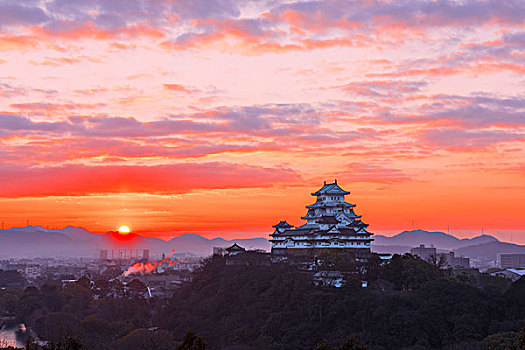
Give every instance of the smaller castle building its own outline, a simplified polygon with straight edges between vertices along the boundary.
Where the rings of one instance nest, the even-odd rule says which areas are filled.
[[[367,231],[368,224],[364,223],[354,211],[355,204],[346,203],[345,196],[351,194],[339,187],[336,180],[332,183],[324,183],[323,187],[311,195],[317,198],[315,203],[306,207],[308,211],[302,219],[306,220],[305,224],[295,228],[284,220],[273,226],[275,230],[271,235],[272,255],[310,255],[322,252],[346,251],[370,253],[370,246],[372,233]]]

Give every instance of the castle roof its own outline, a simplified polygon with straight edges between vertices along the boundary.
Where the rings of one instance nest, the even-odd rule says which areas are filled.
[[[285,221],[280,221],[277,225],[271,226],[277,229],[280,228],[284,228],[286,229],[291,228],[294,226],[289,224]]]
[[[356,239],[362,241],[373,241],[374,239],[370,237],[374,234],[368,232],[364,233],[360,233],[358,230],[351,228],[338,228],[336,232],[330,232],[334,228],[330,228],[325,230],[320,230],[318,229],[311,232],[308,231],[299,233],[297,230],[287,230],[277,236],[289,239],[291,239],[304,240],[310,240],[315,241],[334,238],[343,239],[343,237],[348,237],[345,239]],[[333,236],[330,238],[321,238],[318,236],[329,236],[327,237]],[[358,236],[361,238],[356,238]]]
[[[323,201],[317,201],[317,202],[311,205],[305,207],[308,209],[320,208],[331,207],[341,207],[352,208],[356,206],[355,204],[351,204],[346,202],[333,202],[327,201],[329,202]]]
[[[337,179],[332,183],[328,184],[325,182],[323,187],[319,190],[313,193],[312,192],[312,196],[316,196],[328,194],[339,195],[347,195],[351,193],[349,192],[348,192],[339,187],[337,183]]]
[[[356,214],[353,209],[350,209],[348,215],[349,213],[350,217],[357,218],[361,218],[361,216]]]
[[[335,224],[328,224],[331,225],[328,229],[323,230],[316,224],[306,224],[295,229],[288,229],[283,231],[276,234],[272,234],[269,236],[277,236],[281,237],[290,236],[318,235],[329,234],[332,229],[336,229],[340,233],[344,235],[348,235],[352,236],[359,235],[367,235],[371,236],[373,233],[366,231],[367,224],[362,223],[362,225],[357,223],[350,223],[352,224],[337,227]],[[365,232],[360,233],[361,229]]]
[[[233,245],[225,249],[225,250],[229,252],[234,251],[245,251],[245,248],[244,248],[240,246],[236,244],[238,243],[234,243]]]

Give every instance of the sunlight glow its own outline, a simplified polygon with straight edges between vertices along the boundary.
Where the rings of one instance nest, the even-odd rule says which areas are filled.
[[[121,234],[127,234],[131,232],[130,228],[126,225],[122,225],[118,228],[118,232]]]

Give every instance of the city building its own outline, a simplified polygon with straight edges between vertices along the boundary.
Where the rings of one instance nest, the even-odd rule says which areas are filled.
[[[470,268],[470,259],[467,257],[456,257],[454,252],[445,252],[437,253],[436,247],[426,247],[423,243],[419,247],[411,248],[410,252],[412,255],[417,256],[424,260],[434,264],[441,268],[457,268],[466,269]]]
[[[345,196],[351,194],[338,186],[337,180],[333,183],[324,183],[323,187],[311,195],[317,198],[314,204],[306,206],[308,214],[300,219],[306,220],[305,224],[295,228],[284,220],[273,226],[276,230],[271,234],[272,256],[313,256],[325,252],[349,252],[370,254],[371,233],[367,232],[367,226],[354,211],[355,204],[345,202]]]
[[[435,247],[427,247],[426,248],[424,244],[419,245],[421,246],[415,248],[411,248],[410,253],[415,256],[417,256],[424,260],[427,260],[432,259],[437,256],[437,251]]]
[[[102,261],[108,260],[108,250],[106,249],[102,249],[104,250],[100,250],[100,255],[99,259]]]
[[[502,253],[498,255],[497,262],[498,266],[499,266],[504,269],[513,268],[525,268],[525,254]]]
[[[37,265],[28,265],[22,270],[22,274],[23,274],[25,278],[33,280],[40,276],[41,272],[41,270],[39,266]]]
[[[457,268],[467,269],[470,268],[470,259],[467,257],[457,257],[455,256],[454,252],[448,252],[446,260],[448,267]]]

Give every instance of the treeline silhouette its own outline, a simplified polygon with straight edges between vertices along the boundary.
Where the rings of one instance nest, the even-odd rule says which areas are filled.
[[[125,286],[117,280],[111,281],[82,279],[64,286],[45,284],[41,288],[29,287],[24,290],[8,287],[0,292],[0,307],[3,314],[15,314],[18,322],[25,322],[41,339],[51,341],[47,346],[30,348],[61,349],[188,349],[314,349],[318,350],[345,349],[451,349],[525,349],[525,277],[511,284],[507,280],[487,275],[463,274],[453,277],[429,263],[409,255],[394,256],[390,263],[382,264],[377,258],[360,265],[338,257],[318,268],[337,271],[349,271],[344,287],[316,286],[312,284],[312,273],[284,263],[264,265],[259,263],[228,265],[223,257],[217,256],[207,259],[199,270],[194,273],[192,281],[185,284],[170,298],[144,298],[145,285],[137,279]],[[368,288],[361,287],[363,279],[368,281]]]

